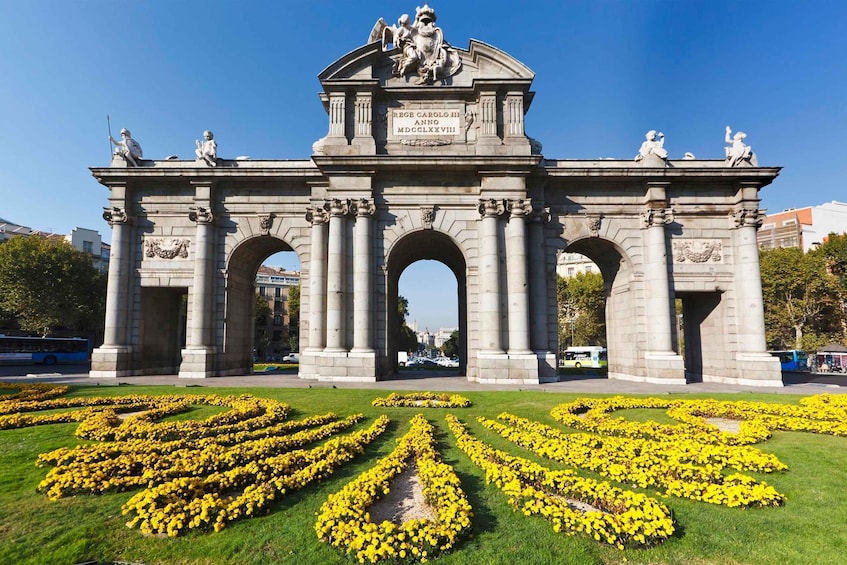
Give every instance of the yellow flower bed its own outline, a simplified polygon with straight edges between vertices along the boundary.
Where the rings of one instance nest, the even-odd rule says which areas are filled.
[[[134,516],[126,525],[139,528],[144,534],[166,534],[171,538],[192,529],[213,529],[219,532],[228,522],[245,517],[251,517],[267,510],[270,505],[287,493],[329,476],[339,467],[363,452],[365,447],[385,431],[390,420],[382,415],[367,429],[354,432],[346,436],[332,438],[322,445],[307,451],[300,450],[251,461],[247,464],[212,473],[205,477],[179,477],[137,493],[123,507],[123,513]]]
[[[11,390],[16,392],[9,394],[0,395],[0,414],[7,413],[6,410],[10,406],[9,401],[40,401],[60,396],[68,391],[69,387],[65,385],[56,385],[45,383],[25,383],[21,384],[0,382],[0,390]]]
[[[98,493],[146,485],[150,486],[180,477],[195,477],[228,470],[249,464],[331,436],[356,424],[363,416],[355,415],[342,420],[292,434],[251,440],[229,445],[218,443],[217,438],[204,438],[195,442],[181,440],[163,443],[152,440],[134,440],[77,447],[73,449],[61,449],[39,456],[38,463],[52,463],[56,465],[37,488],[53,500],[77,493]]]
[[[355,556],[359,562],[375,562],[392,559],[412,559],[422,562],[454,546],[459,536],[470,528],[471,507],[461,488],[459,480],[452,468],[441,461],[436,451],[432,426],[419,413],[410,422],[410,430],[397,441],[398,445],[389,455],[379,460],[376,465],[349,483],[340,491],[330,496],[320,509],[315,527],[318,538]],[[411,460],[416,462],[425,500],[435,509],[437,520],[410,520],[399,525],[387,520],[377,525],[371,521],[368,510],[375,501],[389,492],[391,480],[407,468]]]
[[[382,407],[408,407],[421,408],[425,407],[448,408],[461,408],[468,407],[472,404],[469,399],[456,394],[424,392],[415,392],[405,394],[391,393],[387,397],[375,399],[372,403],[373,406]]]
[[[802,431],[847,437],[847,402],[843,396],[824,394],[801,399],[799,406],[795,405],[740,401],[722,401],[710,399],[680,400],[653,398],[631,398],[619,396],[608,398],[580,398],[573,402],[556,406],[551,411],[551,415],[559,422],[573,428],[605,435],[640,438],[684,437],[704,444],[737,445],[757,443],[768,439],[773,431]],[[632,408],[666,409],[668,416],[682,423],[675,425],[659,424],[655,422],[632,422],[609,416],[613,411]],[[707,422],[705,418],[725,418],[739,421],[740,431],[736,433],[722,431],[716,426]]]
[[[541,516],[552,522],[554,531],[570,534],[582,533],[622,549],[626,545],[641,546],[655,544],[665,540],[675,531],[669,510],[664,505],[645,495],[613,487],[607,483],[577,476],[573,471],[549,469],[530,461],[492,448],[470,435],[455,416],[447,415],[448,426],[456,438],[459,448],[466,453],[473,462],[484,470],[487,484],[493,483],[507,495],[511,505],[525,514]],[[589,505],[598,510],[579,510],[574,501]]]
[[[544,457],[577,467],[588,469],[619,482],[658,488],[671,495],[732,507],[741,506],[779,506],[786,498],[771,486],[738,473],[724,476],[723,471],[726,467],[764,472],[787,468],[773,456],[752,448],[736,447],[734,452],[727,446],[717,448],[677,437],[662,441],[611,437],[582,433],[566,434],[540,423],[502,413],[500,418],[510,422],[510,427],[482,417],[478,420],[485,426],[507,439]]]

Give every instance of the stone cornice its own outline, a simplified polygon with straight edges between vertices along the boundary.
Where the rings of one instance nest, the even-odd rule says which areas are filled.
[[[771,183],[779,174],[781,167],[735,168],[726,167],[724,161],[670,161],[672,166],[665,168],[651,168],[635,165],[629,160],[544,160],[540,167],[540,173],[550,177],[563,178],[572,177],[587,180],[594,178],[608,179],[639,178],[646,180],[669,181],[676,179],[703,179],[726,180],[756,184],[761,187]]]
[[[89,169],[98,182],[107,186],[130,181],[157,180],[186,180],[194,182],[211,183],[218,179],[269,180],[300,179],[317,180],[323,176],[312,160],[248,161],[222,160],[217,168],[197,167],[194,161],[153,161],[145,160],[140,167],[93,167]]]
[[[436,156],[408,155],[378,155],[374,156],[314,156],[313,161],[323,172],[355,174],[379,171],[424,171],[430,173],[434,171],[507,171],[525,174],[535,171],[541,160],[541,156],[450,156],[446,155]]]

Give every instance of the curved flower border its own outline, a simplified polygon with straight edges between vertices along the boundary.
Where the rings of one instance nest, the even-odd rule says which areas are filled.
[[[349,483],[341,490],[329,497],[319,511],[315,529],[319,539],[354,555],[361,562],[368,561],[372,563],[395,558],[413,558],[422,562],[452,547],[463,533],[470,528],[471,508],[453,468],[441,462],[434,446],[433,427],[419,414],[411,419],[409,431],[399,439],[397,447],[387,456],[379,460],[376,465]],[[410,520],[399,526],[387,520],[377,525],[371,521],[368,509],[376,500],[389,492],[391,480],[407,468],[412,460],[416,462],[426,502],[435,509],[437,520]]]
[[[739,473],[723,475],[724,468],[732,467],[763,472],[787,469],[776,457],[748,447],[747,452],[737,451],[724,456],[723,452],[730,447],[709,450],[707,445],[675,438],[665,441],[610,437],[583,433],[566,434],[543,424],[503,413],[498,417],[511,424],[507,426],[480,416],[478,420],[482,425],[518,445],[549,459],[593,471],[619,482],[660,489],[667,494],[730,507],[749,506],[778,506],[784,503],[785,497],[768,484]]]
[[[458,446],[477,465],[485,471],[486,482],[495,484],[508,497],[511,505],[525,514],[541,516],[552,522],[555,532],[586,533],[595,539],[623,549],[625,545],[644,546],[660,543],[672,535],[674,531],[673,521],[667,507],[646,495],[616,488],[608,483],[580,477],[570,470],[552,470],[530,461],[492,448],[469,434],[463,424],[454,415],[447,415],[448,426],[456,438]],[[582,511],[576,502],[589,505],[595,510]]]
[[[385,397],[375,399],[372,403],[373,406],[382,407],[405,407],[424,408],[428,407],[441,408],[463,408],[468,407],[472,404],[469,399],[456,394],[424,392],[405,393],[404,394],[392,393]]]

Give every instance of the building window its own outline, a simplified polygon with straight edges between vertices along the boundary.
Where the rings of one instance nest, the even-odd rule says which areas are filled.
[[[573,276],[575,272],[575,268],[573,267],[568,267],[567,271],[568,275],[569,276]]]
[[[279,287],[276,287],[274,290],[274,295],[277,299],[278,298],[281,296],[281,290],[283,290]]]
[[[93,242],[89,241],[83,241],[83,251],[89,254],[93,254]]]

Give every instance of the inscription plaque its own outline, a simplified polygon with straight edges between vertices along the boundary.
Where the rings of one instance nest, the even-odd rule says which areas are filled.
[[[462,114],[459,110],[436,109],[413,109],[411,110],[391,110],[392,136],[397,137],[420,136],[442,136],[459,135],[462,131]]]

